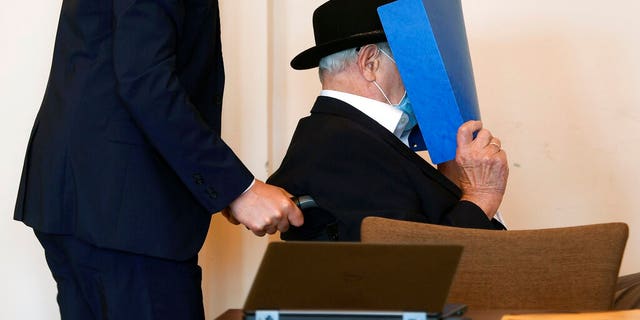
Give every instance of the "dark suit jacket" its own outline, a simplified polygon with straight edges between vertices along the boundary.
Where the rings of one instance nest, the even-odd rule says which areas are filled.
[[[220,119],[224,76],[221,53],[218,4],[216,0],[63,0],[49,82],[29,141],[14,217],[38,230],[49,233],[74,235],[98,246],[171,259],[184,259],[197,254],[207,233],[211,214],[225,207],[249,185],[253,177],[220,137]]]
[[[338,240],[358,240],[360,236],[360,223],[365,216],[380,216],[397,219],[464,227],[491,229],[504,229],[499,222],[489,220],[480,208],[471,202],[459,201],[461,193],[458,187],[406,146],[395,136],[386,129],[357,109],[337,99],[322,96],[317,99],[309,117],[302,119],[299,123],[281,167],[270,177],[269,182],[282,187],[296,195],[311,195],[320,208],[305,210],[305,224],[299,228],[293,227],[281,237],[288,240],[326,239],[326,225],[335,223],[338,231]]]

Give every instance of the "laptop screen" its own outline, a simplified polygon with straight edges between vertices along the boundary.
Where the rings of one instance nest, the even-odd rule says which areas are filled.
[[[245,312],[260,310],[293,310],[336,311],[343,310],[398,311],[416,311],[432,313],[442,312],[462,251],[462,246],[377,244],[322,242],[273,242],[268,246],[244,306]]]

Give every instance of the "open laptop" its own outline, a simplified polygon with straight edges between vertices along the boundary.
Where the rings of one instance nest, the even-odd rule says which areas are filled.
[[[308,320],[331,319],[375,319],[379,320],[443,318],[452,315],[460,316],[465,310],[464,305],[444,305],[462,252],[462,246],[407,245],[324,242],[273,242],[268,246],[244,306],[245,320],[280,320],[299,319]]]

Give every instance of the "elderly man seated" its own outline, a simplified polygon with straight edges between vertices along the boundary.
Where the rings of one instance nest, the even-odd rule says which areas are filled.
[[[459,128],[456,160],[434,168],[411,148],[420,145],[409,142],[420,135],[411,106],[376,11],[377,7],[392,1],[388,0],[354,1],[344,0],[330,0],[315,11],[313,19],[316,45],[295,57],[291,63],[293,69],[309,69],[318,66],[322,90],[313,107],[310,116],[300,120],[282,165],[269,179],[269,183],[283,187],[295,195],[309,195],[314,198],[319,207],[306,210],[304,226],[293,227],[281,235],[284,240],[328,240],[351,241],[359,240],[361,220],[367,216],[381,216],[398,219],[471,228],[505,229],[494,217],[504,195],[508,172],[507,157],[498,140],[477,121],[467,122]]]

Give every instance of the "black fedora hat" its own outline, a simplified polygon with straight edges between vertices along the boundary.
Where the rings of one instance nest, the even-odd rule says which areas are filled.
[[[309,69],[317,67],[321,58],[337,52],[371,43],[384,42],[386,38],[377,11],[378,7],[395,0],[330,0],[316,9],[313,16],[313,24],[316,46],[308,49],[297,55],[291,62],[291,66],[297,70]]]

